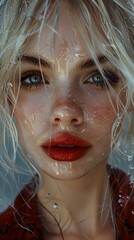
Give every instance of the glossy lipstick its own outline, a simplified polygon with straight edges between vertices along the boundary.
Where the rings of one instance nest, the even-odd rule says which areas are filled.
[[[73,135],[68,133],[61,133],[57,134],[49,140],[45,142],[42,146],[43,151],[51,158],[57,161],[61,161],[65,162],[71,161],[69,162],[75,161],[79,159],[85,155],[87,151],[91,146],[88,142],[84,140],[79,137]]]

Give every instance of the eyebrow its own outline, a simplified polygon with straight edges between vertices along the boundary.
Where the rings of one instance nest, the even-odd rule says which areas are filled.
[[[85,60],[78,64],[78,68],[84,69],[92,67],[96,65],[95,61],[93,59],[89,58]],[[101,64],[103,64],[109,61],[108,60],[104,55],[103,55],[101,55],[97,57],[97,61]]]
[[[33,56],[23,55],[18,59],[22,61],[21,62],[25,63],[29,63],[35,66],[37,66],[41,65],[42,67],[51,69],[52,67],[51,61],[50,63],[49,61],[45,59],[40,56]],[[76,67],[78,69],[86,69],[92,67],[96,65],[94,60],[90,58],[89,58],[85,60],[83,60],[79,63],[78,64]],[[98,56],[97,60],[98,60],[100,64],[102,64],[108,61],[108,59],[103,55],[99,55],[101,56]]]
[[[32,56],[24,55],[20,57],[21,62],[25,63],[29,63],[35,66],[39,66],[40,65],[45,68],[52,68],[52,64],[50,62],[39,56]]]

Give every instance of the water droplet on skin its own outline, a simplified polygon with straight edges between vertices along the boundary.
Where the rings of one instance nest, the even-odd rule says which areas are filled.
[[[46,196],[48,199],[51,195],[52,194],[48,192],[46,195]]]
[[[53,207],[54,209],[58,209],[58,204],[57,203],[53,203]]]
[[[80,55],[81,54],[77,53],[74,55],[78,58]]]
[[[132,166],[131,164],[130,169],[133,170],[134,168],[133,164]]]
[[[128,156],[128,160],[129,162],[132,161],[132,156]]]
[[[83,134],[86,130],[87,129],[82,129],[81,133],[82,132]]]

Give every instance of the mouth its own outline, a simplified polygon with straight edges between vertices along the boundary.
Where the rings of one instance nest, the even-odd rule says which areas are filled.
[[[66,133],[59,133],[41,146],[44,152],[52,159],[57,160],[55,161],[71,162],[75,161],[81,158],[85,155],[87,151],[91,146],[88,142],[78,137],[71,134]]]

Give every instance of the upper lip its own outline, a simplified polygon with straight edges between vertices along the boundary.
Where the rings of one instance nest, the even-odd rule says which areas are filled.
[[[70,133],[59,133],[55,135],[42,144],[42,147],[74,147],[72,146],[77,147],[89,147],[92,145],[90,144],[85,140],[80,137],[77,136]]]

